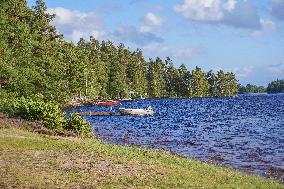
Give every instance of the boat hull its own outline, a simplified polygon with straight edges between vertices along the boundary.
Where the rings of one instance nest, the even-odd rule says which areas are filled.
[[[98,102],[94,105],[101,106],[114,106],[119,104],[119,102],[115,101],[111,101],[107,102]]]
[[[121,108],[117,110],[119,111],[118,112],[122,115],[153,115],[155,112],[151,110],[137,109],[129,109]]]

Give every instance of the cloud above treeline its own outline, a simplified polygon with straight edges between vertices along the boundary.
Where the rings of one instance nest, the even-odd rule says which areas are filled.
[[[178,4],[173,7],[173,10],[177,13],[181,15],[188,20],[196,22],[214,25],[222,25],[226,26],[240,29],[244,29],[250,31],[250,36],[255,37],[259,37],[269,32],[274,30],[276,27],[276,23],[269,19],[260,17],[256,8],[251,1],[243,0],[184,0],[182,4]],[[271,5],[271,14],[281,19],[284,14],[284,0],[272,0]]]
[[[143,46],[142,49],[146,54],[150,55],[154,53],[155,55],[160,57],[165,58],[168,56],[176,60],[183,61],[187,60],[187,61],[191,59],[191,58],[199,53],[197,49],[193,48],[185,47],[174,48],[164,43],[157,43],[153,42],[155,43],[150,43]]]
[[[164,20],[152,13],[148,13],[143,17],[143,21],[144,25],[140,27],[128,26],[120,26],[113,30],[115,31],[107,31],[104,26],[105,24],[103,20],[94,12],[81,12],[77,10],[71,10],[61,7],[54,8],[48,9],[48,13],[56,14],[56,18],[54,19],[53,24],[57,27],[60,32],[64,34],[66,39],[76,42],[81,38],[87,39],[92,36],[100,40],[105,40],[126,41],[138,45],[143,45],[154,42],[160,43],[164,41],[164,39],[151,32],[154,29],[162,26]]]
[[[144,45],[150,43],[162,43],[164,40],[159,33],[163,32],[163,25],[168,22],[166,19],[158,15],[154,12],[148,12],[140,18],[141,26],[118,26],[111,31],[107,31],[103,20],[96,12],[83,12],[76,10],[71,10],[61,7],[48,9],[49,12],[57,15],[54,21],[54,25],[56,25],[60,32],[64,34],[67,39],[76,42],[82,37],[87,38],[91,35],[100,40],[106,39],[115,40],[115,39],[124,40],[139,45]],[[260,18],[256,8],[251,1],[243,0],[184,0],[179,4],[174,5],[173,9],[176,13],[181,15],[188,20],[214,25],[224,25],[235,28],[250,30],[250,36],[255,37],[259,37],[276,29],[277,25],[273,20],[266,18]],[[284,20],[284,0],[270,0],[270,13],[276,18],[280,20]],[[142,0],[134,0],[129,4],[134,4]]]
[[[162,25],[164,21],[163,18],[160,17],[151,12],[150,12],[146,14],[143,19],[145,23],[146,24],[152,26],[160,26]]]
[[[140,45],[144,45],[149,43],[152,42],[156,42],[160,43],[164,41],[164,39],[154,34],[155,33],[141,31],[137,28],[133,26],[120,26],[113,32],[114,36],[124,41],[127,41],[136,44]]]
[[[67,39],[74,41],[78,41],[81,37],[88,38],[91,34],[95,37],[99,38],[107,34],[104,30],[104,24],[100,17],[95,13],[93,12],[81,12],[77,10],[71,10],[61,7],[58,7],[49,9],[48,10],[49,13],[56,14],[56,18],[54,19],[53,23],[61,33],[63,33]]]
[[[174,11],[182,15],[187,19],[195,21],[213,24],[221,24],[237,28],[260,29],[261,27],[260,19],[257,13],[257,11],[253,4],[249,1],[241,0],[240,1],[234,0],[184,0],[183,4],[174,5]]]
[[[158,30],[162,28],[165,21],[164,18],[161,17],[151,12],[148,12],[147,14],[143,16],[141,20],[142,20],[143,24],[139,29],[140,32],[153,32],[154,30]]]
[[[268,71],[275,76],[283,77],[284,73],[284,63],[281,63],[277,64],[272,64],[268,66]]]
[[[234,70],[232,70],[236,75],[238,78],[245,78],[250,76],[254,70],[254,66],[246,66],[244,67],[240,67],[242,68],[236,67],[232,69]]]
[[[284,0],[272,0],[271,3],[271,7],[270,11],[272,15],[280,20],[284,21]]]

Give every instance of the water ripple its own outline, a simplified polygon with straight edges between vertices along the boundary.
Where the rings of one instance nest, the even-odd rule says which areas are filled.
[[[214,98],[192,99],[149,99],[136,102],[126,102],[121,106],[132,108],[145,108],[150,105],[159,113],[154,116],[144,116],[140,117],[124,116],[84,116],[94,127],[94,131],[97,136],[105,141],[118,144],[136,145],[167,150],[178,154],[195,158],[208,162],[214,163],[239,169],[246,172],[258,174],[267,177],[275,178],[283,182],[284,176],[284,94],[276,94],[274,95],[242,95],[237,98]],[[70,111],[109,111],[109,108],[92,106],[76,109]]]

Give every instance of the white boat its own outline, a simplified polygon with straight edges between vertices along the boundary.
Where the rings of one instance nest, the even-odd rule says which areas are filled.
[[[151,115],[155,114],[155,113],[151,107],[150,106],[146,109],[135,109],[123,108],[119,108],[118,111],[120,114],[125,115]]]
[[[146,98],[142,97],[142,96],[141,94],[140,99],[140,100],[144,100]]]

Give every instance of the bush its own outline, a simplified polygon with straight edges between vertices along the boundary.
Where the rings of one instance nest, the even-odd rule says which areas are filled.
[[[59,132],[63,130],[63,126],[65,122],[64,118],[64,114],[63,114],[58,106],[50,102],[36,101],[29,99],[23,98],[21,98],[13,102],[14,115],[19,116],[27,120],[32,121],[42,121],[45,128],[51,129],[57,132]]]
[[[16,95],[12,93],[9,93],[4,90],[0,89],[0,112],[2,112],[10,115],[13,114],[14,110],[12,106],[14,101],[15,101],[16,97]]]
[[[9,96],[6,92],[5,94],[0,92],[0,97],[2,97],[0,100],[0,111],[8,114],[11,116],[18,116],[26,120],[33,121],[41,121],[43,124],[43,126],[56,132],[57,133],[61,133],[65,129],[81,137],[89,137],[93,136],[92,131],[92,127],[84,120],[79,116],[75,114],[71,114],[70,119],[66,121],[64,117],[66,115],[60,110],[59,106],[51,102],[44,102],[41,96],[37,95],[32,98],[17,98],[14,96]]]
[[[93,136],[92,131],[92,127],[83,119],[80,116],[73,113],[71,113],[69,121],[68,119],[64,128],[65,129],[73,132],[77,135],[83,137],[89,137]]]

